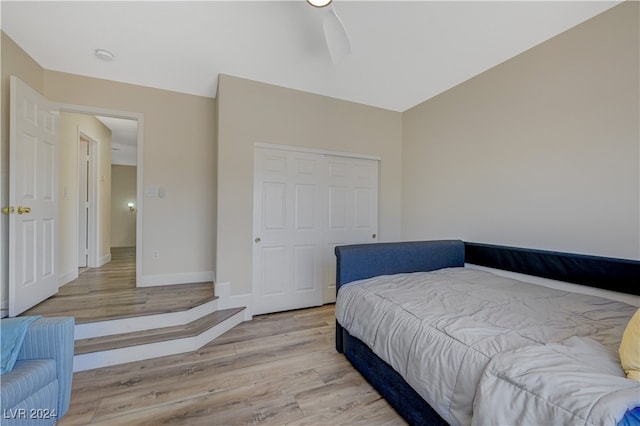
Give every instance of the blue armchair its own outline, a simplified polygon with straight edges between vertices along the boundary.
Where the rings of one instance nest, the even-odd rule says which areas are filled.
[[[0,376],[0,404],[2,410],[0,420],[1,425],[54,425],[69,409],[73,373],[74,333],[75,322],[73,317],[45,317],[37,319],[30,324],[12,370]]]

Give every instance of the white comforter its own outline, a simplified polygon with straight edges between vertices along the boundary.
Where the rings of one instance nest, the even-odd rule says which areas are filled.
[[[637,308],[617,301],[542,287],[470,268],[449,268],[435,271],[377,277],[348,284],[340,288],[336,304],[336,318],[345,329],[368,345],[374,353],[389,364],[451,425],[541,424],[575,424],[577,418],[581,424],[615,424],[627,409],[640,404],[640,387],[637,382],[627,379],[619,365],[617,351],[624,328]],[[566,416],[558,416],[558,410],[567,411]]]

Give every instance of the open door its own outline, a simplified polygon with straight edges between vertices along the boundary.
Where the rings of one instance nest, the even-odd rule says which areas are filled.
[[[54,294],[58,291],[58,278],[55,254],[57,253],[58,235],[58,184],[57,180],[58,154],[58,124],[59,114],[56,106],[15,76],[10,77],[10,141],[9,206],[2,210],[9,216],[9,316],[16,316]]]

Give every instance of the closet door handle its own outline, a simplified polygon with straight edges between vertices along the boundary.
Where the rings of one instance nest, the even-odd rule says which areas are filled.
[[[259,243],[261,242],[261,238],[259,237],[255,238],[255,243]]]

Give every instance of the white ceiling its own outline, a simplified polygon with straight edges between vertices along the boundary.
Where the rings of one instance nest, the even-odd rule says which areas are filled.
[[[215,97],[218,75],[222,73],[396,111],[404,111],[470,78],[619,3],[619,1],[578,0],[562,1],[333,1],[333,7],[344,23],[352,44],[352,54],[337,65],[331,62],[320,24],[327,9],[313,8],[303,0],[263,1],[13,1],[1,0],[1,29],[46,69],[211,97]],[[112,62],[99,61],[93,54],[96,48],[108,49],[116,55]]]
[[[137,143],[138,125],[137,120],[126,119],[104,116],[97,116],[95,117],[111,130],[112,164],[133,166],[137,165]]]

